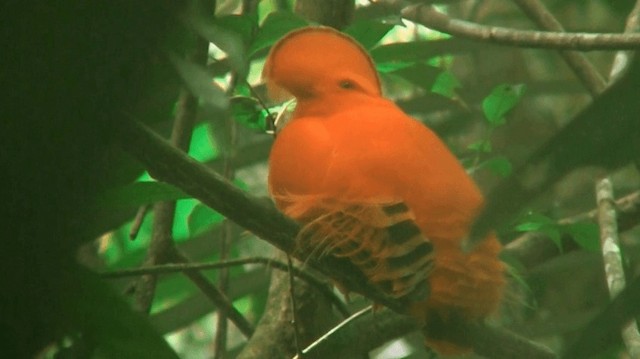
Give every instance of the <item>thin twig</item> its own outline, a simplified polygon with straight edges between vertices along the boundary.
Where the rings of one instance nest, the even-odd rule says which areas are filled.
[[[355,313],[346,319],[319,338],[308,346],[300,353],[293,358],[296,359],[303,359],[303,355],[312,352],[316,348],[324,343],[329,338],[337,332],[343,328],[348,325],[353,321],[372,311],[373,307],[371,305]]]
[[[131,240],[135,240],[138,234],[145,217],[148,211],[149,207],[149,205],[142,205],[144,206],[140,206],[132,223],[130,228],[129,235],[129,239]]]
[[[300,342],[298,326],[299,325],[295,295],[295,288],[293,270],[293,265],[291,257],[289,254],[286,254],[288,271],[289,283],[289,293],[291,306],[292,318],[291,324],[293,327],[293,335],[295,343],[295,348],[297,353],[297,357],[303,358],[302,348],[301,350]]]
[[[402,9],[402,16],[408,20],[416,22],[435,30],[465,38],[498,44],[520,47],[584,51],[601,50],[631,50],[640,48],[640,34],[598,33],[565,33],[518,30],[509,28],[489,26],[485,26],[462,20],[452,18],[430,6],[422,5],[416,5]]]
[[[606,87],[606,82],[597,70],[585,56],[581,52],[561,50],[560,54],[564,60],[587,89],[594,97],[600,94]],[[513,0],[531,20],[532,19],[541,29],[561,33],[566,32],[561,24],[545,6],[540,0]]]
[[[605,273],[609,290],[610,297],[614,298],[620,294],[625,286],[625,282],[624,270],[622,262],[616,217],[616,212],[612,186],[611,181],[607,178],[600,180],[596,185],[596,193],[599,212],[598,216],[600,227],[600,234]],[[635,320],[631,320],[629,324],[625,325],[622,329],[622,337],[624,341],[631,358],[635,359],[640,358],[640,334]]]
[[[142,275],[145,274],[155,274],[155,275],[176,273],[188,270],[203,270],[216,269],[251,264],[263,264],[269,267],[284,271],[289,270],[287,264],[271,258],[261,257],[251,257],[247,258],[206,263],[174,263],[138,268],[125,269],[106,272],[99,274],[104,278],[118,278]],[[291,270],[293,275],[302,279],[313,286],[329,300],[344,317],[349,317],[350,313],[345,305],[327,286],[325,282],[314,275],[294,266]]]
[[[620,78],[625,72],[632,60],[635,53],[630,51],[619,51],[616,55],[613,61],[609,77],[611,82],[613,82]],[[637,0],[633,8],[630,12],[627,18],[624,32],[628,34],[638,32],[640,29],[640,0]]]
[[[218,312],[225,312],[225,314],[235,325],[245,337],[249,338],[253,334],[254,328],[233,305],[231,301],[221,292],[198,270],[186,269],[184,273],[214,304],[218,308]],[[176,253],[176,261],[187,263],[188,259],[181,254]]]

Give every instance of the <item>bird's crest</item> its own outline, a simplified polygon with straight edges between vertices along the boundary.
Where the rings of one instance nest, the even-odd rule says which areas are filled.
[[[339,72],[346,72],[358,78],[367,89],[378,95],[381,95],[380,81],[373,62],[365,49],[352,38],[347,35],[328,27],[316,26],[299,29],[285,36],[272,47],[265,63],[262,75],[266,81],[270,96],[274,99],[279,100],[286,98],[286,92],[295,95],[293,87],[297,87],[298,92],[306,83],[310,84],[326,78],[328,74]]]

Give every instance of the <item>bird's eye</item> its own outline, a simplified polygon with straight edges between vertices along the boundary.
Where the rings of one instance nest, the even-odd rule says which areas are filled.
[[[354,83],[348,80],[341,80],[339,84],[340,88],[345,89],[352,89],[355,87]]]

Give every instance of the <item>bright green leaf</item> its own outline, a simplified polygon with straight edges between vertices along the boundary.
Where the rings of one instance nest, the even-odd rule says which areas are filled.
[[[261,114],[262,108],[259,102],[255,98],[240,96],[231,98],[231,111],[234,119],[239,123],[251,129],[264,130],[264,124],[261,122],[262,118]]]
[[[205,122],[195,126],[192,135],[191,144],[189,150],[189,156],[200,162],[204,162],[209,161],[217,157],[219,153],[215,140],[210,134],[210,124]]]
[[[599,226],[597,224],[590,222],[579,222],[577,223],[570,224],[563,228],[567,233],[571,235],[575,242],[582,248],[589,251],[600,252]]]
[[[536,231],[546,226],[556,226],[556,222],[548,217],[538,213],[533,212],[526,215],[522,220],[522,222],[515,227],[516,230],[522,232]]]
[[[562,233],[560,225],[558,225],[556,221],[544,215],[537,213],[529,213],[523,218],[522,222],[515,227],[516,230],[522,232],[533,232],[531,231],[539,232],[545,235],[560,249],[562,249],[561,240]]]
[[[97,205],[100,206],[116,209],[124,207],[136,207],[161,201],[168,201],[180,199],[189,198],[189,196],[179,189],[169,184],[158,182],[136,182],[104,193],[98,201]]]
[[[438,94],[448,98],[452,98],[456,95],[455,90],[461,87],[461,84],[452,72],[448,71],[443,71],[437,75],[436,79],[431,87],[431,91]]]
[[[366,49],[372,49],[394,26],[394,25],[386,23],[380,20],[371,20],[367,19],[365,20],[357,21],[348,27],[345,31],[345,33],[353,37],[357,41]]]
[[[186,86],[193,95],[198,97],[204,102],[218,109],[223,110],[227,109],[228,105],[228,99],[224,91],[213,82],[210,76],[203,67],[186,61],[176,56],[171,56],[170,58],[184,82]]]
[[[416,64],[413,62],[388,62],[386,63],[378,63],[376,64],[376,68],[379,73],[391,73],[402,69],[409,68],[410,68]]]
[[[488,122],[493,126],[499,126],[505,123],[505,116],[521,99],[525,91],[525,87],[523,84],[513,85],[502,84],[494,88],[490,95],[485,98],[482,103],[483,112]]]
[[[292,30],[306,26],[307,22],[299,17],[290,12],[278,11],[269,14],[264,21],[258,33],[249,49],[249,56],[255,55],[258,51],[271,46],[278,40],[287,33]]]
[[[210,228],[215,225],[220,223],[224,218],[221,214],[206,206],[200,203],[198,203],[193,209],[189,215],[187,220],[189,233],[192,236],[202,233]]]
[[[510,175],[512,171],[512,165],[510,161],[506,157],[502,156],[496,156],[484,162],[480,167],[486,168],[495,174],[502,177],[506,177]]]

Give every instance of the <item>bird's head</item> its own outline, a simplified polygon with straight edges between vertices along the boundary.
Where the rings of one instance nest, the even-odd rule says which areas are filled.
[[[275,44],[268,55],[263,71],[270,97],[276,100],[285,99],[287,95],[293,95],[299,102],[311,99],[329,96],[346,96],[350,93],[359,93],[374,96],[381,96],[380,81],[373,62],[365,50],[352,38],[331,28],[314,26],[303,28],[289,33]]]

